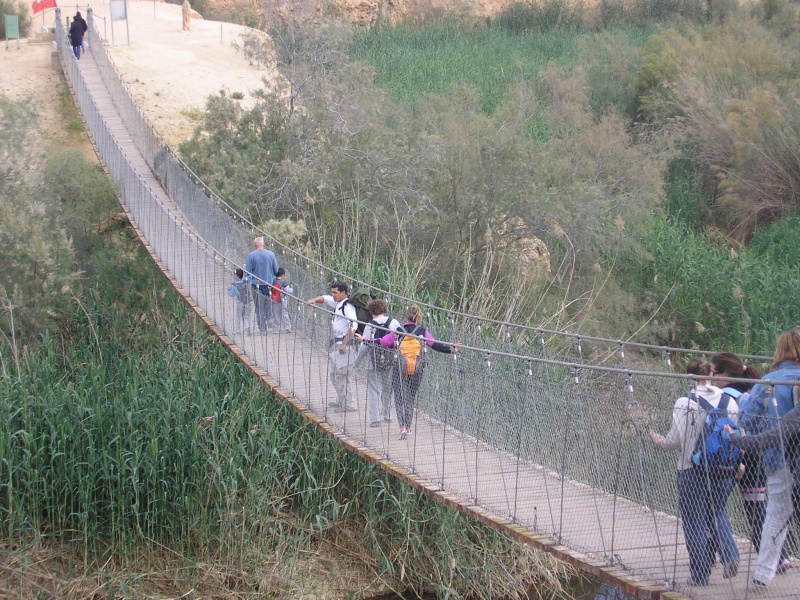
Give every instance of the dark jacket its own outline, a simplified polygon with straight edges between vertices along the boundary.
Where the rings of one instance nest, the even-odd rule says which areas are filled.
[[[70,27],[69,35],[72,46],[82,46],[84,34],[88,31],[88,25],[81,15],[77,13]]]

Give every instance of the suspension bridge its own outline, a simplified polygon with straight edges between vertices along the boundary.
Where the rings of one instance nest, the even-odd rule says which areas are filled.
[[[366,383],[360,367],[352,376],[358,410],[338,413],[331,405],[337,397],[329,378],[330,313],[302,301],[326,292],[331,279],[351,279],[271,239],[207,188],[159,137],[136,104],[117,71],[89,9],[89,50],[76,62],[57,9],[56,46],[60,62],[95,149],[108,174],[119,185],[119,197],[135,231],[158,266],[218,338],[279,396],[309,421],[351,451],[444,503],[640,598],[797,598],[800,568],[777,577],[766,591],[750,587],[756,556],[749,541],[747,524],[736,491],[727,504],[741,557],[738,577],[724,579],[719,564],[712,572],[709,587],[688,587],[688,559],[678,513],[675,484],[675,454],[656,449],[646,431],[668,431],[674,399],[686,393],[692,382],[671,369],[672,358],[690,351],[526,327],[424,305],[425,324],[440,340],[460,343],[462,351],[452,356],[431,352],[417,403],[412,437],[400,440],[393,422],[371,428],[366,409]],[[291,276],[294,291],[288,300],[293,332],[253,336],[237,332],[234,303],[226,294],[234,269],[244,261],[255,235],[263,235]],[[375,290],[398,316],[415,300],[396,290]]]

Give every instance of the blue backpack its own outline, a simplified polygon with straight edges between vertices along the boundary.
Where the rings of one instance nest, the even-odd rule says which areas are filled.
[[[703,397],[692,393],[690,399],[695,401],[703,410],[707,411],[702,430],[697,440],[692,457],[693,467],[701,469],[710,476],[721,477],[732,477],[738,469],[740,451],[738,447],[731,444],[729,434],[722,429],[727,425],[736,432],[739,428],[728,416],[727,408],[731,398],[737,399],[742,393],[734,389],[725,387],[719,406],[715,408]]]

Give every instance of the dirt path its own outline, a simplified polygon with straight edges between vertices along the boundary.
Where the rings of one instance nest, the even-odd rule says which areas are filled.
[[[224,89],[227,93],[240,92],[245,96],[242,102],[247,106],[252,98],[251,91],[262,87],[265,77],[271,84],[275,75],[253,67],[233,46],[249,28],[241,26],[192,18],[190,31],[182,31],[181,6],[150,1],[128,0],[128,21],[113,22],[113,42],[108,0],[92,5],[101,35],[105,37],[114,62],[137,102],[160,135],[172,146],[189,137],[196,126],[207,97]],[[15,100],[31,98],[41,115],[40,128],[46,137],[59,127],[58,95],[55,91],[60,76],[51,64],[51,43],[38,44],[22,39],[19,50],[13,41],[7,51],[3,45],[0,63],[0,92]],[[54,13],[49,11],[43,21],[41,14],[34,19],[34,33],[41,31],[43,25],[53,25]],[[62,6],[62,16],[72,18],[76,5]],[[81,13],[86,15],[86,7],[80,6]]]

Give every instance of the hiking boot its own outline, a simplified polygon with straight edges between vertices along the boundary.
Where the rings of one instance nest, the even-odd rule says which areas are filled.
[[[339,408],[341,407],[341,403],[337,401],[333,401],[335,402],[330,402],[328,405],[329,408]]]
[[[347,404],[349,405],[341,406],[336,411],[342,413],[347,412],[356,411],[358,407],[355,405]]]
[[[370,427],[376,428],[381,426],[382,425],[381,421],[374,421],[370,423]]]
[[[764,589],[768,587],[768,584],[754,578],[751,583],[754,588],[759,589]]]
[[[736,576],[738,572],[738,562],[734,562],[723,565],[723,578],[728,579],[732,578]]]

